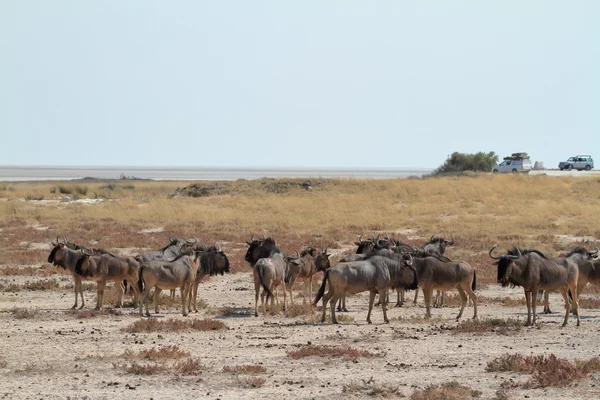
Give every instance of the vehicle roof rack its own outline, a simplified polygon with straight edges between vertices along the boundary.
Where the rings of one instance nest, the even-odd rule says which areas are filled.
[[[515,153],[512,153],[511,156],[505,157],[504,156],[504,160],[515,160],[530,159],[530,156],[525,152],[519,152]]]

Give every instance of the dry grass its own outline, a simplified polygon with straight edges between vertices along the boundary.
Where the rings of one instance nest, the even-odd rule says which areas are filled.
[[[128,360],[132,360],[137,359],[153,361],[161,361],[173,359],[178,359],[188,357],[189,353],[182,350],[176,345],[172,345],[164,347],[158,348],[153,348],[136,352],[130,350],[126,350],[120,357]]]
[[[193,329],[194,330],[206,331],[228,329],[226,324],[218,320],[206,319],[201,320],[199,319],[188,320],[182,319],[175,319],[171,318],[166,320],[161,320],[153,318],[144,318],[139,319],[129,326],[123,329],[123,331],[132,333],[149,332],[174,332]]]
[[[187,358],[187,359],[179,361],[171,365],[156,362],[152,363],[141,363],[135,362],[124,364],[113,363],[113,367],[124,371],[130,374],[139,375],[153,375],[172,372],[173,373],[179,373],[183,375],[195,375],[199,374],[206,369],[197,359]]]
[[[25,290],[34,291],[57,290],[60,286],[58,280],[54,279],[46,279],[30,281],[27,281],[23,284],[10,283],[9,285],[0,284],[0,288],[5,292],[17,292]]]
[[[383,355],[363,350],[355,349],[345,345],[341,346],[315,345],[306,345],[297,350],[287,352],[288,356],[293,359],[297,359],[316,356],[321,357],[343,357],[349,359],[380,357]]]
[[[23,275],[28,276],[40,276],[45,277],[53,275],[59,274],[59,271],[54,267],[48,265],[39,267],[23,266],[6,266],[0,268],[0,276],[19,276]]]
[[[486,372],[513,372],[530,374],[533,377],[524,386],[529,387],[538,388],[543,387],[563,387],[575,383],[584,378],[590,376],[592,372],[600,370],[600,358],[596,357],[590,359],[586,361],[577,361],[572,362],[568,360],[559,358],[552,354],[546,356],[542,355],[538,356],[525,356],[518,354],[506,354],[489,362],[486,368]]]
[[[135,362],[128,364],[121,364],[113,363],[113,368],[120,369],[130,374],[139,375],[154,375],[162,373],[168,371],[169,369],[166,365],[153,363],[148,363],[144,364]]]
[[[6,360],[1,357],[0,358],[0,368],[6,368],[8,364]]]
[[[431,385],[424,389],[415,391],[410,398],[412,400],[461,400],[471,398],[480,398],[481,392],[474,390],[455,381],[454,381],[436,385]]]
[[[289,318],[294,318],[303,315],[312,315],[314,311],[314,307],[308,303],[304,304],[300,303],[296,303],[288,307],[284,313],[285,316]]]
[[[18,308],[14,307],[10,311],[14,318],[19,319],[32,319],[39,315],[39,311],[38,309],[30,308]]]
[[[364,380],[360,383],[351,383],[343,386],[342,392],[352,395],[365,396],[365,395],[380,398],[401,398],[405,397],[398,387],[393,387],[376,383],[372,377],[368,380]]]
[[[245,378],[240,380],[240,383],[241,381],[243,387],[250,388],[258,388],[263,387],[266,382],[266,379],[261,377],[253,377],[249,378]]]
[[[461,333],[477,333],[481,334],[486,333],[495,333],[505,335],[513,334],[519,332],[522,327],[522,322],[518,320],[509,318],[510,319],[488,318],[487,319],[467,320],[460,322],[453,332],[457,334]]]
[[[223,372],[238,374],[262,374],[267,372],[266,368],[260,365],[238,365],[236,366],[227,366],[223,367]]]
[[[598,298],[589,297],[585,296],[587,297],[580,297],[579,300],[579,304],[580,308],[589,309],[596,309],[600,308],[600,299]]]

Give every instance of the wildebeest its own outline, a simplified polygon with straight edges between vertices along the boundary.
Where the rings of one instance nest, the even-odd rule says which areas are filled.
[[[195,245],[198,241],[196,238],[184,239],[175,237],[172,233],[169,238],[169,244],[157,250],[153,250],[142,252],[135,256],[135,259],[141,263],[149,261],[158,260],[162,259],[171,260],[182,254],[181,250],[183,245],[187,244],[191,246]]]
[[[370,294],[367,322],[371,323],[370,317],[374,302],[375,294],[379,293],[382,298],[382,306],[384,321],[388,323],[385,300],[388,288],[404,287],[416,289],[418,281],[417,274],[414,268],[402,260],[402,255],[393,253],[386,257],[374,255],[363,260],[339,263],[326,271],[320,288],[313,303],[315,306],[322,297],[323,299],[323,309],[321,322],[325,322],[327,303],[330,302],[332,323],[338,323],[335,314],[335,307],[337,300],[347,292],[353,294],[369,290]],[[407,269],[411,270],[413,274],[404,274]],[[325,294],[325,288],[328,284],[328,292]]]
[[[454,245],[455,241],[453,235],[451,235],[451,240],[447,240],[443,237],[439,236],[439,237],[432,235],[429,241],[424,244],[421,248],[424,253],[435,257],[443,261],[450,262],[451,260],[445,256],[446,247]],[[433,306],[442,307],[443,305],[445,295],[445,291],[437,290],[436,296]],[[412,303],[416,305],[419,292],[417,289]],[[402,305],[404,299],[402,298],[398,300],[397,307]]]
[[[285,254],[273,250],[269,256],[258,260],[254,266],[253,274],[255,287],[255,316],[258,316],[258,301],[261,285],[263,289],[261,296],[261,304],[264,314],[266,314],[265,297],[267,302],[271,298],[271,309],[273,309],[274,296],[273,292],[280,284],[283,292],[283,310],[286,310],[286,294],[285,285],[289,282],[290,276],[290,270],[289,263],[300,264],[300,259],[286,259]]]
[[[494,246],[489,252],[489,256],[496,261],[498,268],[497,280],[504,288],[510,284],[523,287],[526,299],[528,316],[524,325],[528,326],[536,323],[536,296],[539,290],[560,291],[566,303],[565,316],[562,327],[567,325],[570,309],[570,299],[569,292],[571,293],[577,316],[577,326],[580,326],[579,305],[577,292],[578,274],[578,268],[574,263],[566,259],[560,262],[553,259],[549,259],[537,250],[530,250],[515,248],[500,256],[493,256],[493,250],[498,246]]]
[[[597,256],[599,250],[597,247],[595,252],[589,252],[584,246],[577,246],[572,251],[553,259],[560,263],[564,263],[562,257],[576,264],[578,268],[578,278],[577,291],[578,297],[586,285],[595,274],[595,270],[593,261]],[[544,313],[547,314],[551,313],[549,302],[549,291],[544,291]],[[572,307],[572,312],[576,312],[575,311]]]
[[[423,289],[426,307],[426,318],[432,317],[430,312],[433,289],[442,290],[450,290],[454,289],[458,290],[461,300],[461,308],[456,318],[460,320],[469,297],[473,303],[474,313],[473,319],[477,318],[477,297],[474,292],[476,288],[476,271],[472,266],[465,262],[448,262],[433,256],[413,257],[410,253],[405,259],[411,261],[418,274],[419,280],[419,287]]]
[[[75,273],[76,266],[79,259],[83,254],[81,250],[73,250],[67,247],[68,241],[63,236],[63,242],[57,237],[56,242],[51,242],[53,248],[48,258],[48,262],[54,265],[69,271],[73,277],[74,281],[75,302],[71,309],[77,308],[78,302],[78,294],[80,295],[82,304],[80,308],[84,308],[85,304],[83,295],[82,282],[82,277]]]
[[[222,275],[230,272],[230,265],[227,257],[218,244],[214,248],[210,248],[204,251],[198,249],[196,252],[198,259],[199,266],[190,294],[190,299],[188,303],[188,309],[191,313],[193,304],[194,312],[198,313],[197,304],[197,297],[198,287],[200,282],[204,276],[214,276],[218,274]]]
[[[132,257],[119,257],[105,253],[101,256],[94,256],[84,251],[76,264],[75,273],[84,278],[95,280],[97,283],[97,300],[95,309],[100,310],[103,304],[104,292],[107,282],[110,281],[117,283],[118,297],[116,307],[121,307],[124,291],[124,281],[137,282],[139,278],[138,274],[140,267],[139,263]],[[133,284],[134,296],[134,303],[137,307],[139,299],[139,292],[137,286]]]
[[[139,307],[139,312],[141,316],[143,312],[142,308],[145,304],[146,312],[146,316],[150,315],[148,308],[148,300],[150,291],[154,286],[155,290],[154,295],[155,313],[159,313],[158,305],[161,289],[175,289],[179,288],[181,293],[182,309],[183,316],[187,316],[188,312],[188,308],[186,304],[190,296],[189,292],[195,280],[198,269],[198,254],[191,256],[183,254],[171,261],[163,260],[148,261],[141,264],[138,283],[138,288],[143,294]]]
[[[293,299],[292,288],[297,278],[302,278],[304,282],[303,287],[303,304],[306,304],[307,293],[308,291],[308,298],[312,300],[312,280],[313,276],[316,271],[325,270],[330,268],[329,258],[330,254],[327,254],[327,249],[306,248],[300,253],[293,257],[288,257],[288,261],[290,264],[290,277],[288,287],[291,304],[293,304]],[[298,259],[299,263],[294,262],[294,259]]]

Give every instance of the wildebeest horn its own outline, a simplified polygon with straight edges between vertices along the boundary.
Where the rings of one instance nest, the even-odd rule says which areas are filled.
[[[432,242],[434,238],[434,235],[432,235],[429,241]]]
[[[447,241],[445,241],[447,245],[451,246],[454,245],[455,241],[453,235],[451,235],[451,241],[445,240]]]
[[[68,240],[67,240],[66,236],[63,236],[64,244],[67,245],[68,244]]]
[[[592,257],[591,256],[597,255],[600,249],[597,247],[595,247],[596,251],[594,252],[590,252],[589,251],[588,256]]]
[[[300,255],[298,251],[296,250],[297,257],[300,258]]]
[[[261,234],[261,240],[265,241],[264,240],[266,239],[264,235],[265,234]]]
[[[519,257],[522,257],[522,252],[521,254],[520,248],[517,247],[518,257],[517,256],[513,256],[515,259]]]
[[[361,235],[357,235],[358,237],[358,241],[361,242],[362,240],[362,233]]]
[[[177,240],[173,233],[171,233],[169,237],[169,241],[172,243],[176,242]]]
[[[194,244],[198,243],[198,239],[194,236],[190,239],[189,238],[185,241],[188,243],[193,245]]]
[[[489,255],[492,259],[496,259],[497,260],[501,258],[500,256],[495,256],[492,254],[493,250],[498,246],[494,246],[490,249],[489,254]]]

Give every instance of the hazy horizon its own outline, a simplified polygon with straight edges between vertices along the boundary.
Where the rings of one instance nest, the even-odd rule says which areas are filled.
[[[189,0],[150,3],[139,0],[97,3],[59,0],[51,2],[12,1],[0,3],[0,136],[0,165],[29,166],[169,166],[294,168],[437,168],[454,151],[469,153],[494,151],[501,158],[515,152],[526,152],[550,168],[574,154],[598,154],[600,119],[596,109],[600,101],[600,54],[597,50],[600,33],[600,2],[582,0],[573,2],[533,0],[525,2],[419,1],[196,2]]]

